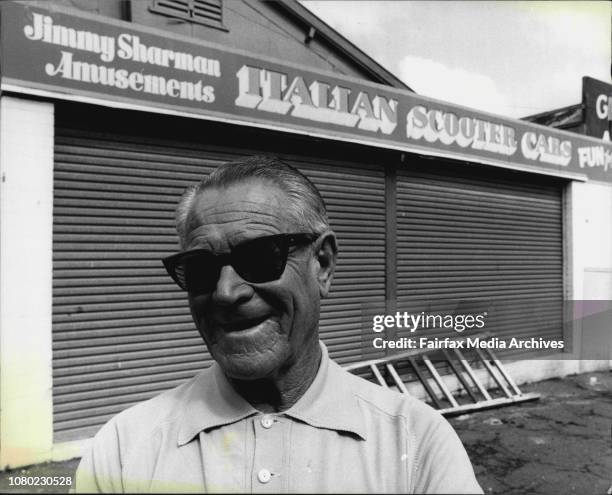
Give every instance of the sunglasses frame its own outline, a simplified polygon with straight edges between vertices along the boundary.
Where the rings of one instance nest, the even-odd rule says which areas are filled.
[[[184,291],[189,292],[185,282],[179,278],[176,271],[183,261],[188,258],[196,257],[200,254],[205,254],[213,257],[214,263],[218,265],[220,271],[223,266],[230,265],[240,277],[244,279],[247,283],[254,284],[270,282],[279,279],[284,272],[288,258],[290,247],[302,244],[311,244],[319,238],[321,234],[311,233],[283,233],[249,239],[235,246],[234,249],[239,248],[243,249],[248,247],[249,244],[259,242],[266,240],[276,242],[282,256],[280,274],[278,277],[272,279],[259,282],[253,282],[244,277],[236,268],[233,263],[235,254],[231,250],[228,254],[214,255],[210,250],[201,248],[180,252],[164,258],[161,260],[167,272],[176,284]],[[203,293],[212,292],[214,289],[214,285],[211,290]]]

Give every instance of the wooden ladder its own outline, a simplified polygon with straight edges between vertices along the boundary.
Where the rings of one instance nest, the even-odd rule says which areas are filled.
[[[423,349],[406,351],[383,358],[354,363],[344,368],[356,374],[369,371],[380,385],[389,388],[393,388],[402,393],[409,393],[405,383],[397,369],[401,366],[407,369],[422,385],[435,408],[444,415],[450,416],[517,403],[539,399],[540,395],[535,393],[522,393],[500,361],[490,349],[471,349],[474,361],[482,364],[487,377],[492,377],[496,385],[488,390],[477,377],[473,367],[458,348],[439,350],[431,350]],[[434,353],[441,353],[441,358],[435,361],[442,361],[461,386],[455,396],[451,393],[430,357]],[[487,332],[469,337],[485,339],[491,336]],[[454,340],[461,341],[467,338],[459,338]]]

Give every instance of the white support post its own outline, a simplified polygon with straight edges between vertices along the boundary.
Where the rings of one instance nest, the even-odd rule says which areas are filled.
[[[54,104],[4,96],[0,99],[0,469],[21,466],[48,460],[53,448],[52,400],[52,226],[53,184]]]

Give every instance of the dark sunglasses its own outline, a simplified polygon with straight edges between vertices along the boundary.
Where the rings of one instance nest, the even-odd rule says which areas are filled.
[[[213,292],[219,279],[221,269],[226,265],[231,265],[238,275],[247,282],[256,283],[268,282],[279,279],[285,270],[290,246],[310,244],[318,238],[318,234],[306,233],[294,233],[292,234],[280,234],[261,237],[246,241],[234,247],[229,254],[216,255],[205,249],[197,249],[178,253],[165,258],[162,261],[168,273],[181,289],[191,293],[200,294]]]

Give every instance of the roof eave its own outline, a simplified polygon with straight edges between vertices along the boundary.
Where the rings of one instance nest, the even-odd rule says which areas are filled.
[[[527,116],[520,118],[523,120],[550,126],[569,126],[581,123],[584,118],[583,111],[585,107],[581,104],[576,104],[565,107],[559,108],[536,114]]]
[[[415,92],[397,77],[328,25],[296,0],[280,0],[273,3],[300,19],[310,27],[314,28],[317,34],[334,46],[366,72],[377,82],[389,85],[397,88]]]

